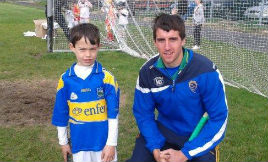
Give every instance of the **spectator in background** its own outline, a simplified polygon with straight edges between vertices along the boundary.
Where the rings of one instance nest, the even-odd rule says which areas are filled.
[[[173,15],[176,14],[180,15],[183,19],[184,20],[188,19],[187,18],[187,8],[188,4],[187,0],[182,0],[178,1],[177,3],[175,3],[170,6],[171,10],[171,14]]]
[[[113,3],[113,0],[105,0],[101,9],[103,13],[104,12],[106,14],[105,23],[107,35],[107,40],[112,41],[114,41],[114,37],[113,32],[115,24],[116,11]]]
[[[65,35],[68,40],[70,39],[70,35],[68,25],[66,23],[65,18],[62,13],[62,8],[65,4],[65,6],[67,5],[66,2],[68,1],[62,0],[54,0],[54,18],[55,20],[59,25],[62,29]]]
[[[192,49],[195,50],[196,50],[200,49],[201,39],[201,31],[202,25],[205,21],[204,12],[204,7],[202,3],[202,0],[195,0],[196,6],[194,10],[193,16],[194,32],[194,45]]]
[[[128,10],[127,10],[125,5],[126,5],[124,1],[122,4],[121,2],[119,6],[118,17],[119,31],[122,38],[125,40],[127,27],[128,21],[128,17],[129,13]]]
[[[74,21],[74,25],[78,25],[80,21],[80,9],[77,3],[74,3],[73,5],[73,9]]]
[[[193,15],[193,12],[196,5],[194,1],[193,0],[189,0],[187,10],[186,17],[189,17]]]
[[[78,3],[78,5],[80,9],[80,23],[89,23],[90,19],[89,20],[90,12],[90,8],[92,8],[93,7],[91,3],[87,0],[79,0]]]
[[[173,15],[178,14],[178,12],[177,5],[175,3],[171,5],[171,14]]]
[[[74,25],[74,17],[73,10],[74,4],[73,3],[69,3],[68,8],[65,13],[65,19],[68,24],[68,28],[71,29]]]
[[[185,21],[187,19],[186,14],[187,14],[187,10],[188,2],[187,0],[179,0],[178,3],[178,13]]]

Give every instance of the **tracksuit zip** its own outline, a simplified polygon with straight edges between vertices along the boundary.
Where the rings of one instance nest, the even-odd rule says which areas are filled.
[[[175,80],[173,80],[172,91],[173,92],[175,91],[175,87],[174,89],[175,85]]]
[[[160,70],[154,66],[153,65],[154,68],[165,76],[170,80],[172,81],[172,91],[174,94],[175,90],[175,86],[176,80],[178,77],[182,70],[181,69],[178,73],[178,76],[177,75],[176,79],[173,80],[171,76],[169,74],[165,68],[165,70],[167,74],[167,75],[161,72],[161,70]]]

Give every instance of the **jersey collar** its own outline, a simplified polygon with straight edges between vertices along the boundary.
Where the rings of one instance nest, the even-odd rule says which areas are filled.
[[[102,66],[99,62],[95,61],[92,71],[92,73],[98,73],[102,72]],[[76,76],[75,72],[74,71],[74,66],[78,63],[76,63],[72,64],[72,65],[69,69],[69,76]]]

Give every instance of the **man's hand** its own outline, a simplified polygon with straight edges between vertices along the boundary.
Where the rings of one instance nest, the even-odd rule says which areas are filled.
[[[158,162],[168,162],[166,158],[168,157],[162,156],[161,158],[160,153],[161,155],[160,149],[154,149],[153,151],[154,159]]]
[[[160,158],[162,159],[166,159],[167,162],[184,162],[188,160],[188,158],[180,151],[172,149],[168,149],[163,151],[160,153]]]
[[[112,146],[106,145],[103,150],[101,156],[102,161],[105,162],[109,162],[113,160],[114,160],[115,156],[115,146]]]
[[[70,145],[68,144],[64,145],[61,145],[62,154],[64,159],[64,162],[67,162],[67,154],[72,154],[70,147]]]

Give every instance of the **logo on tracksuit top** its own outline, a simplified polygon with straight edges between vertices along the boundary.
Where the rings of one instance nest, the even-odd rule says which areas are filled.
[[[154,80],[154,84],[159,87],[163,85],[164,84],[164,80],[163,77],[156,77],[152,80]]]
[[[196,92],[198,85],[196,81],[191,80],[190,82],[189,80],[189,86],[190,90],[194,93],[196,93]]]

